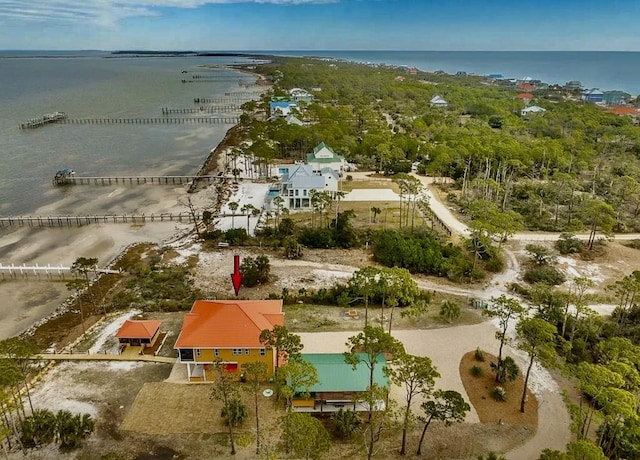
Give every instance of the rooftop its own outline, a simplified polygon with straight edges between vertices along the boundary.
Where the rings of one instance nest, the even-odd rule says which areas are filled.
[[[369,369],[362,361],[354,370],[352,366],[345,363],[343,354],[338,353],[328,354],[302,354],[303,359],[313,365],[317,371],[319,383],[309,389],[310,392],[334,392],[365,391],[369,384]],[[384,387],[388,387],[388,380],[383,371],[383,367],[387,364],[386,360],[383,355],[379,355],[377,363],[374,370],[374,383]],[[361,360],[365,358],[366,354],[360,353]]]
[[[282,300],[263,300],[259,301],[239,300],[196,300],[193,305],[191,311],[186,315],[181,331],[174,348],[232,348],[237,347],[258,348],[263,346],[258,339],[262,329],[272,329],[274,325],[284,325],[284,315],[282,311]]]
[[[133,339],[152,338],[158,330],[162,322],[158,320],[133,320],[127,319],[117,332],[115,336],[117,338]]]

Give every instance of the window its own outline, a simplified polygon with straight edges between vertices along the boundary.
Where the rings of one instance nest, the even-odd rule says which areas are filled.
[[[260,352],[259,353],[261,357],[267,356],[266,355],[266,349],[264,348],[260,348]]]
[[[193,349],[181,349],[179,350],[180,360],[183,361],[194,361],[194,356]]]
[[[240,348],[235,348],[232,350],[232,354],[235,356],[243,355],[242,354],[242,349]]]
[[[250,349],[249,348],[245,348],[244,350],[244,354],[247,355],[251,354],[250,353]]]
[[[216,358],[220,357],[220,354],[219,349],[214,349],[214,355]]]
[[[295,196],[299,196],[299,190],[297,189],[295,189]]]
[[[307,196],[307,191],[308,193],[307,189],[304,189],[303,192],[303,196]]]
[[[199,357],[201,356],[201,351],[200,349],[196,349],[196,356]]]

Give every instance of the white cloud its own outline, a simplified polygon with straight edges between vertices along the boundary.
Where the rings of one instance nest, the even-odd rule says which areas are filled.
[[[341,0],[30,0],[26,2],[22,0],[0,0],[0,20],[5,19],[16,21],[53,22],[75,22],[92,23],[107,27],[113,27],[124,18],[158,15],[157,8],[168,7],[191,9],[213,4],[249,3],[286,5],[319,4],[337,3]]]

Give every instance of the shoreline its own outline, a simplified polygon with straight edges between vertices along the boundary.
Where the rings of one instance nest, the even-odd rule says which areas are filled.
[[[70,266],[78,257],[98,257],[100,268],[113,266],[133,246],[140,243],[149,243],[161,245],[183,241],[188,244],[188,236],[193,230],[192,225],[173,222],[142,225],[115,224],[47,229],[23,227],[4,232],[0,237],[0,251],[18,263],[58,264]],[[9,301],[0,308],[0,339],[15,336],[32,335],[39,328],[71,311],[73,306],[73,295],[66,288],[64,281],[27,279],[6,281],[0,280],[0,295]],[[140,210],[146,214],[162,212],[185,212],[185,201],[190,194],[203,206],[209,205],[215,211],[224,197],[218,188],[209,185],[194,183],[189,187],[128,188],[124,186],[109,187],[99,190],[98,197],[77,207],[79,215],[87,208],[94,208],[102,203],[109,203],[114,199],[133,212]],[[240,142],[236,137],[242,126],[238,123],[225,130],[224,136],[211,150],[201,164],[198,175],[218,171],[223,152]],[[78,196],[71,195],[39,209],[35,213],[45,215],[56,215],[55,209],[77,203]],[[265,86],[260,93],[268,91],[271,86]],[[243,72],[258,75],[243,68]]]

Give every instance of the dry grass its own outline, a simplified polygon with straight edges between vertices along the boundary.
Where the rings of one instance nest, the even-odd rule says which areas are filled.
[[[329,306],[298,304],[284,306],[287,329],[293,332],[324,332],[348,330],[358,331],[364,327],[365,317],[365,310],[363,306],[343,308],[336,306]],[[484,320],[476,309],[461,308],[461,317],[454,322],[450,324],[439,317],[439,304],[432,303],[427,312],[419,317],[415,318],[401,316],[403,309],[399,308],[394,308],[392,330],[421,329],[430,329],[446,327],[463,324],[477,324]],[[369,324],[381,325],[382,308],[378,307],[369,307]],[[384,318],[383,325],[386,330],[389,326],[389,320],[391,316],[391,310],[387,308],[384,312]],[[357,318],[353,318],[348,315],[349,310],[357,311]]]
[[[536,397],[531,391],[527,391],[527,401],[525,407],[525,413],[520,412],[520,400],[524,386],[524,376],[520,373],[515,381],[499,385],[507,391],[507,400],[503,402],[494,401],[489,392],[496,386],[495,377],[490,368],[490,363],[498,361],[496,357],[485,352],[485,362],[476,361],[474,357],[475,351],[465,353],[460,363],[460,376],[467,394],[482,423],[502,423],[512,425],[520,425],[530,427],[533,434],[538,425],[538,405]],[[475,365],[479,366],[483,371],[482,376],[473,376],[470,369]]]
[[[352,181],[344,180],[340,183],[341,190],[345,192],[349,192],[355,189],[390,189],[399,194],[400,190],[398,184],[390,180],[369,180],[371,181],[356,180]]]

